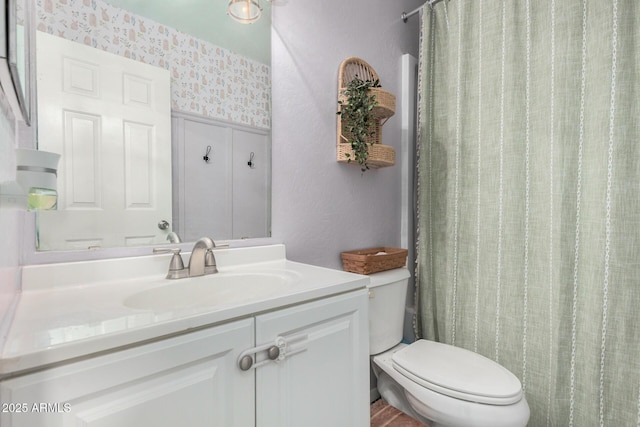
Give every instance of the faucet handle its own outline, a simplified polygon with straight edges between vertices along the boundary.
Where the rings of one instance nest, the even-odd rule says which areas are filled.
[[[154,254],[161,253],[173,253],[170,263],[169,270],[166,277],[168,279],[175,279],[185,277],[186,271],[184,265],[183,260],[180,254],[181,250],[180,248],[154,248],[153,251]]]
[[[229,242],[228,240],[223,240],[225,241],[217,242],[213,241],[214,245],[214,248],[219,249],[225,249],[230,247]]]

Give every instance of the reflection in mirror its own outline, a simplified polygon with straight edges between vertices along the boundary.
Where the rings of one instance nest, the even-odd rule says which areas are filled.
[[[30,48],[30,39],[27,30],[29,22],[31,3],[25,0],[0,0],[0,84],[12,108],[15,115],[29,125],[31,120],[30,87],[28,80],[30,69],[26,54]]]
[[[38,213],[38,250],[76,250],[169,243],[178,234],[183,241],[191,241],[205,235],[224,240],[270,236],[270,24],[270,11],[265,1],[261,20],[251,25],[241,25],[226,16],[226,1],[191,0],[188,5],[150,0],[90,0],[59,2],[36,0],[38,112],[38,148],[60,153],[58,211]],[[210,34],[211,28],[225,28],[222,35]],[[247,164],[253,152],[253,166]]]
[[[14,19],[10,19],[9,25],[15,24],[15,43],[10,44],[9,55],[10,53],[10,60],[14,61],[14,78],[17,82],[17,88],[22,105],[23,114],[27,123],[30,121],[30,106],[29,102],[30,98],[29,87],[27,84],[28,68],[28,64],[26,52],[29,48],[29,38],[27,32],[27,23],[24,16],[16,16],[19,10],[24,10],[28,5],[25,0],[15,0],[22,5],[13,9],[15,12]],[[10,13],[10,18],[13,16]]]

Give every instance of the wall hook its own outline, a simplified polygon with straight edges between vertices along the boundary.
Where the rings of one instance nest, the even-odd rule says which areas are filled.
[[[254,157],[254,152],[251,152],[250,154],[250,158],[248,162],[247,161],[248,166],[252,169],[255,168],[255,165],[253,161]]]
[[[210,161],[209,155],[211,151],[212,147],[210,146],[211,145],[207,146],[206,152],[204,156],[203,155],[203,160],[207,163],[211,162]]]

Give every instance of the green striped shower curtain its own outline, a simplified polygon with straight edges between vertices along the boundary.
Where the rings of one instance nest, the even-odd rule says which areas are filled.
[[[419,336],[474,350],[504,365],[521,379],[531,410],[530,426],[640,426],[640,0],[449,0],[424,9],[421,36],[418,166],[418,246],[416,331]]]

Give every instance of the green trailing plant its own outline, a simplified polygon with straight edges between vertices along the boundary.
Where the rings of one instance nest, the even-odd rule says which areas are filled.
[[[369,146],[374,144],[375,139],[370,139],[375,133],[375,124],[376,118],[373,113],[373,108],[378,104],[376,100],[375,95],[371,93],[370,89],[374,87],[380,87],[379,80],[363,80],[355,76],[341,93],[345,98],[338,101],[341,109],[336,113],[342,116],[343,134],[352,148],[353,153],[353,157],[348,153],[345,154],[348,164],[353,160],[357,161],[363,173],[370,168],[367,163],[369,153]]]

